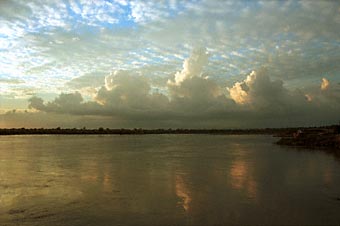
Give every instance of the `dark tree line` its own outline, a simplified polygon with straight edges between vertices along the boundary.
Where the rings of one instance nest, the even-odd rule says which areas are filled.
[[[14,135],[37,134],[77,134],[81,135],[92,134],[113,134],[122,135],[145,134],[222,134],[230,135],[249,134],[266,134],[270,135],[283,136],[291,134],[295,132],[300,129],[327,128],[337,127],[335,126],[328,126],[324,127],[314,127],[304,128],[300,127],[296,128],[272,128],[250,129],[143,129],[139,128],[131,129],[115,129],[105,128],[101,127],[97,129],[75,128],[20,128],[0,129],[0,135]]]

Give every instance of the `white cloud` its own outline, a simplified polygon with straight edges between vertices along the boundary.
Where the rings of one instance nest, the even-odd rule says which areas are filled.
[[[182,71],[176,73],[175,76],[174,81],[169,80],[169,84],[172,84],[179,85],[184,81],[191,78],[196,77],[201,77],[203,72],[203,67],[207,65],[208,61],[208,54],[205,49],[206,48],[197,48],[199,49],[194,49],[190,57],[184,60],[183,67]]]
[[[289,92],[283,86],[283,82],[280,80],[272,81],[268,74],[267,70],[264,68],[259,69],[261,70],[251,72],[244,81],[240,82],[236,82],[232,88],[228,88],[231,97],[236,103],[241,104],[259,105],[263,104],[274,105],[276,101],[282,101]]]
[[[321,88],[320,86],[321,90],[327,90],[328,89],[330,84],[329,85],[329,81],[325,78],[322,78]]]

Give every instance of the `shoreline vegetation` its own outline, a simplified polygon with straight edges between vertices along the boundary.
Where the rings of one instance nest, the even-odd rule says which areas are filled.
[[[51,135],[55,134],[66,135],[87,135],[96,134],[103,135],[107,134],[118,135],[130,135],[153,134],[211,134],[232,135],[251,134],[255,134],[274,135],[292,133],[301,128],[274,128],[252,129],[170,129],[144,129],[140,128],[128,129],[117,129],[103,128],[101,127],[97,129],[77,128],[63,128],[57,127],[59,128],[4,128],[0,129],[0,135]]]

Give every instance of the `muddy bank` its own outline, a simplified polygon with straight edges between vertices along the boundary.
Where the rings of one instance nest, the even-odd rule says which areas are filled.
[[[300,129],[292,133],[288,134],[282,134],[281,139],[276,143],[280,145],[297,146],[315,148],[325,148],[340,149],[340,126],[332,126],[325,128],[312,128]]]

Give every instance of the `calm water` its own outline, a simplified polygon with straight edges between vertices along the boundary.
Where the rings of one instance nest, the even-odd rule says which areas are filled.
[[[0,136],[0,225],[58,225],[62,226],[85,225],[204,225],[249,224],[340,224],[340,161],[335,157],[320,151],[309,151],[277,146],[272,143],[277,139],[269,136],[224,136],[202,135],[147,135],[143,136]]]

